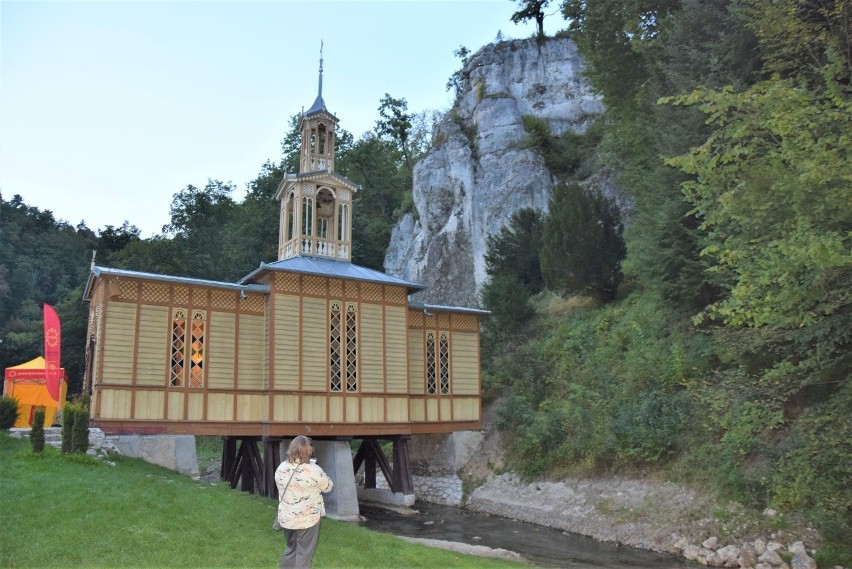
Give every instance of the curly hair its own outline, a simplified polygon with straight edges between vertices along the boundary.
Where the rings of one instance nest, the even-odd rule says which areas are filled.
[[[313,453],[313,448],[311,438],[301,435],[294,438],[290,443],[286,454],[289,461],[293,463],[307,463],[312,455]]]

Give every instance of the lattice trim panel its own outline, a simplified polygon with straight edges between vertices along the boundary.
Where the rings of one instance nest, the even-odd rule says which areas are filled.
[[[232,291],[216,290],[211,292],[211,305],[213,308],[226,309],[236,309],[236,301],[238,293]]]
[[[343,293],[343,286],[342,281],[335,279],[329,279],[328,284],[329,296],[334,298],[338,298],[342,297]]]
[[[374,283],[362,283],[361,288],[361,300],[381,302],[383,299],[382,290],[382,286]]]
[[[452,325],[451,329],[461,331],[477,331],[479,328],[479,317],[469,314],[451,314],[451,321]]]
[[[157,283],[142,283],[142,302],[148,304],[169,304],[169,289],[168,285]]]
[[[387,304],[402,305],[407,305],[407,295],[404,288],[393,286],[384,286],[384,299]]]
[[[325,297],[326,295],[326,280],[325,278],[310,276],[305,276],[303,283],[303,294],[314,296]]]
[[[208,301],[208,290],[201,288],[191,288],[191,296],[192,300],[191,304],[194,306],[206,306]]]
[[[172,288],[173,302],[176,304],[185,305],[189,303],[189,291],[188,287],[182,286],[173,286]]]
[[[424,316],[421,310],[408,310],[408,328],[424,328]]]
[[[260,295],[250,295],[245,299],[243,300],[240,307],[243,312],[247,312],[261,314],[264,312],[264,298]]]
[[[119,290],[119,294],[122,299],[136,301],[138,293],[137,283],[129,281],[121,280],[117,282]]]
[[[302,292],[298,275],[287,273],[277,273],[275,276],[275,288],[277,292],[294,293]]]
[[[346,297],[356,299],[358,298],[359,290],[358,283],[353,281],[344,281],[345,293]]]

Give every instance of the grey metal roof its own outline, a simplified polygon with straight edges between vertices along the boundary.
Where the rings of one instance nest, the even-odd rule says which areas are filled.
[[[88,293],[94,277],[105,276],[114,276],[128,278],[153,280],[191,285],[214,287],[240,291],[245,291],[268,294],[270,290],[269,285],[257,284],[245,284],[184,277],[180,277],[174,276],[97,266],[93,266],[86,286],[84,292],[84,298],[88,298]]]
[[[328,112],[324,101],[321,95],[318,95],[313,104],[308,110],[305,114],[310,115],[323,111]]]
[[[490,311],[481,309],[462,307],[429,304],[416,301],[409,301],[409,307],[415,309],[444,311],[468,313],[482,315],[491,315]]]
[[[265,272],[272,271],[281,271],[341,278],[392,285],[404,286],[411,290],[418,290],[426,288],[422,285],[407,281],[381,272],[344,261],[339,261],[320,257],[298,256],[289,259],[277,261],[269,264],[262,263],[259,268],[241,279],[238,283],[244,283]]]

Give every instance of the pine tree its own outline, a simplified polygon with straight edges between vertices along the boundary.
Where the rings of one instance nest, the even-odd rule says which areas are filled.
[[[33,416],[33,423],[30,435],[30,441],[33,453],[40,453],[44,450],[45,442],[44,424],[45,418],[45,411],[44,407],[39,407],[35,409]]]
[[[620,212],[614,202],[597,192],[583,190],[578,184],[560,184],[554,189],[549,208],[549,216],[545,219],[541,255],[542,274],[549,289],[563,293],[571,293],[591,296],[603,301],[614,299],[622,277],[620,263],[627,251],[622,237],[623,229]]]

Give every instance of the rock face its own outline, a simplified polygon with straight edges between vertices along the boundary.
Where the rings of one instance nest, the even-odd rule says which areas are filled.
[[[477,292],[486,279],[484,259],[488,235],[498,232],[516,211],[526,208],[546,210],[554,180],[539,153],[519,145],[527,135],[522,124],[524,115],[533,115],[546,121],[554,134],[583,130],[591,117],[603,110],[602,104],[581,76],[583,65],[574,42],[566,38],[553,38],[539,43],[534,39],[489,44],[472,56],[462,73],[464,88],[455,107],[434,130],[433,149],[414,167],[413,194],[416,214],[408,213],[395,227],[385,259],[385,270],[390,274],[427,285],[428,289],[416,295],[419,301],[472,307],[479,305]]]

